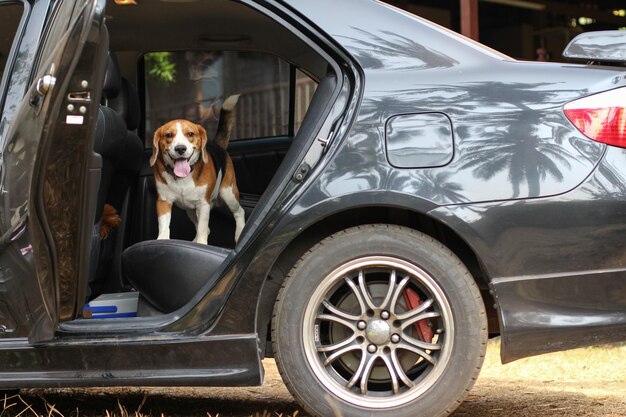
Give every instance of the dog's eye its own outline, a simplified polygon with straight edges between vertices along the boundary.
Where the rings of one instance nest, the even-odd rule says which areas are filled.
[[[187,136],[190,137],[190,138],[195,136],[195,133],[191,131],[187,133]]]
[[[169,139],[173,137],[173,133],[169,132],[167,132],[164,136]]]

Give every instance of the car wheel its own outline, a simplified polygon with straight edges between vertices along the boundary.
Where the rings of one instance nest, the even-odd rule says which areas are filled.
[[[477,377],[485,355],[487,335],[486,316],[482,299],[474,279],[458,258],[439,242],[426,235],[404,227],[388,225],[368,225],[348,229],[330,236],[308,251],[288,274],[274,307],[272,334],[276,361],[282,377],[289,390],[308,412],[320,416],[447,416],[461,403]]]

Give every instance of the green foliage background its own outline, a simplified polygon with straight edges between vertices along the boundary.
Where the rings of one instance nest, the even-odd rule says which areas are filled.
[[[160,82],[167,84],[175,82],[176,72],[176,65],[172,60],[172,54],[169,52],[152,52],[145,55],[145,64],[148,75]]]

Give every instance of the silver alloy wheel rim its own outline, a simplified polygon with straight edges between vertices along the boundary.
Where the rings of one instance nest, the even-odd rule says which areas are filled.
[[[369,256],[348,262],[336,269],[322,280],[305,307],[302,334],[306,358],[315,375],[325,388],[341,399],[358,406],[373,408],[391,408],[411,402],[435,384],[445,370],[451,356],[454,332],[451,308],[442,290],[432,276],[413,264],[397,258],[382,256]],[[433,341],[427,342],[414,337],[418,323],[436,322]],[[416,290],[426,297],[415,309],[400,301],[407,288]],[[349,305],[348,299],[358,305],[358,312],[342,310],[342,305]],[[349,332],[344,339],[337,341],[331,339],[334,334],[342,334],[342,328]],[[380,290],[383,275],[388,275],[384,295]],[[331,300],[341,292],[345,296],[335,305]],[[379,297],[371,296],[377,287]]]

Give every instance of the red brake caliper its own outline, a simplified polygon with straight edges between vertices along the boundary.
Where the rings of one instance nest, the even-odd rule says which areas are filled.
[[[429,319],[424,319],[415,323],[415,328],[419,335],[422,341],[429,343],[433,342],[432,341],[433,335],[432,321]],[[410,311],[418,307],[422,302],[417,292],[409,288],[407,288],[404,293],[404,299]]]

